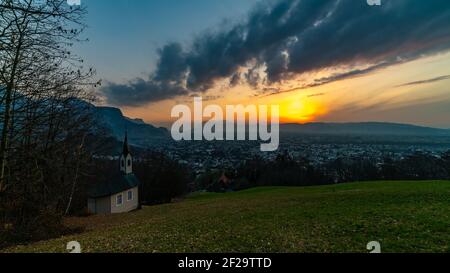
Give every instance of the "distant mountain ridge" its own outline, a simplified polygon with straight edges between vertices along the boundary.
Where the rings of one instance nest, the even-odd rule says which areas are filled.
[[[313,123],[298,124],[294,123],[280,124],[280,135],[326,135],[343,136],[347,135],[374,136],[422,136],[420,137],[434,136],[450,137],[450,129],[443,129],[413,125],[408,124],[381,122],[338,123],[326,123],[317,122]],[[143,147],[148,147],[160,144],[171,139],[169,130],[165,128],[159,128],[147,123],[141,119],[132,119],[124,116],[120,109],[112,107],[94,107],[98,122],[104,125],[118,141],[122,141],[127,130],[128,132],[129,141],[131,145]]]
[[[124,116],[120,109],[112,107],[96,107],[96,119],[108,129],[116,139],[123,140],[126,131],[127,131],[130,144],[144,147],[153,145],[166,140],[169,138],[169,132],[164,128],[158,128],[152,125],[146,123],[140,119],[132,119]]]
[[[359,123],[314,123],[296,124],[292,123],[280,125],[280,132],[287,134],[303,134],[346,135],[371,135],[402,136],[450,136],[450,129],[442,129],[405,124],[381,122],[361,122]]]

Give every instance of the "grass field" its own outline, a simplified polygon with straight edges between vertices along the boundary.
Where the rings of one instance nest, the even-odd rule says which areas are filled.
[[[304,188],[258,188],[236,193],[218,194],[201,193],[193,195],[181,202],[145,208],[137,212],[119,215],[96,216],[66,220],[69,225],[86,227],[84,233],[29,245],[7,249],[8,252],[65,252],[66,243],[73,240],[80,241],[83,252],[245,252],[365,252],[368,241],[380,241],[383,252],[450,252],[450,181],[392,182],[368,182]]]

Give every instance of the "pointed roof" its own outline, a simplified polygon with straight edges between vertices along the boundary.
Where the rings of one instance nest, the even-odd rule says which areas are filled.
[[[130,154],[131,154],[130,151],[128,143],[128,134],[126,131],[125,136],[123,148],[123,155],[126,156]]]
[[[136,187],[140,185],[140,182],[137,177],[133,174],[129,174],[125,175],[123,173],[113,172],[107,175],[107,179],[103,180],[94,184],[89,186],[88,194],[89,198],[99,198],[113,195]]]

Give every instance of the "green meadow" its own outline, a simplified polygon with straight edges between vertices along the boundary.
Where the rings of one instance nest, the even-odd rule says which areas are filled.
[[[34,244],[10,248],[2,251],[11,252],[67,252],[66,245],[69,241],[79,241],[83,252],[196,253],[210,252],[293,253],[313,253],[320,252],[333,253],[354,252],[367,253],[366,244],[371,241],[381,242],[382,252],[450,252],[450,181],[422,181],[416,182],[386,181],[342,184],[337,185],[299,188],[279,187],[256,188],[240,192],[219,194],[207,193],[196,193],[176,203],[147,207],[135,212],[126,214],[67,219],[67,225],[84,229],[80,233]]]

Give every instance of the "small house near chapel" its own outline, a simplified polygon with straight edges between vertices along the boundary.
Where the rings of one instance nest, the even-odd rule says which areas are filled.
[[[88,209],[89,213],[96,214],[109,214],[129,212],[139,208],[139,187],[140,183],[136,176],[133,173],[133,159],[128,147],[128,138],[126,134],[124,142],[123,151],[120,157],[120,165],[117,174],[112,175],[110,179],[101,183],[96,184],[89,190]]]

